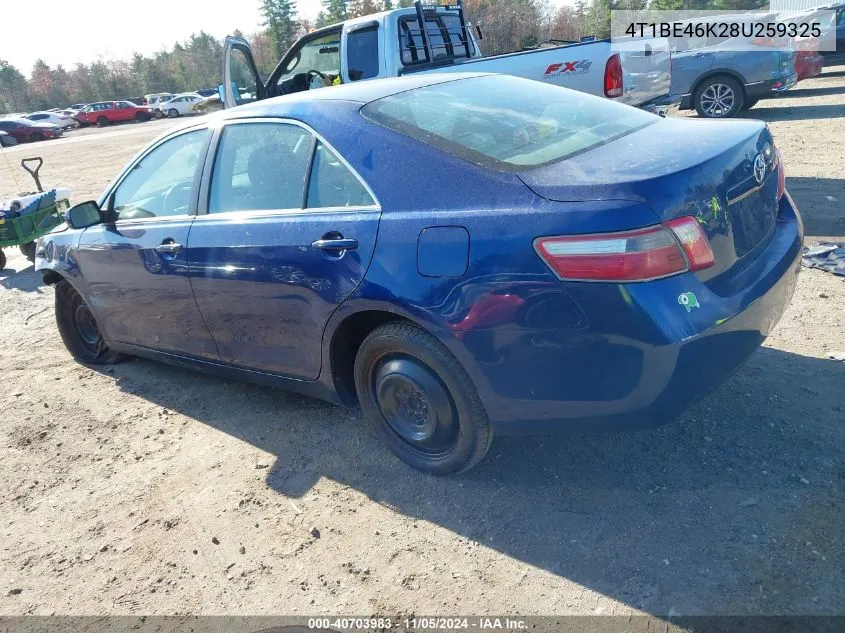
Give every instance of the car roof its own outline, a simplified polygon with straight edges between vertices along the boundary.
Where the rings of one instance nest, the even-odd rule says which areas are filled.
[[[341,101],[354,102],[363,105],[388,96],[427,86],[454,81],[494,75],[490,73],[453,72],[449,73],[436,73],[414,74],[401,77],[364,81],[299,92],[243,105],[233,109],[228,109],[216,114],[224,119],[246,116],[283,116],[291,107],[314,101]]]

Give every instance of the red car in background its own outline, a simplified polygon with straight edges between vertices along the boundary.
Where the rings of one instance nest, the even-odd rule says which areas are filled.
[[[51,124],[32,121],[26,119],[12,118],[4,118],[0,120],[0,131],[4,132],[13,137],[19,142],[32,141],[38,141],[56,138],[62,136],[62,130],[56,126]]]
[[[104,126],[114,123],[134,120],[139,121],[146,121],[152,119],[152,110],[145,106],[138,106],[128,101],[106,101],[93,103],[87,106],[75,115],[75,119],[83,126],[96,124],[100,126]]]

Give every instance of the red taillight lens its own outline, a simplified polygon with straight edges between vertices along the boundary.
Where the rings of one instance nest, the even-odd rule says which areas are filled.
[[[620,55],[616,53],[610,56],[606,63],[604,79],[604,92],[607,97],[618,97],[623,95],[623,76]]]
[[[777,174],[777,198],[779,201],[785,191],[785,172],[782,160],[782,156],[777,148],[775,154]]]
[[[706,235],[696,219],[690,216],[670,220],[665,224],[676,236],[682,247],[689,263],[689,270],[694,271],[708,268],[714,264],[714,255]]]
[[[705,234],[694,218],[686,217],[668,222],[665,227],[660,225],[629,231],[590,235],[545,237],[535,240],[535,250],[561,280],[627,282],[646,281],[711,266],[714,262],[713,254]]]

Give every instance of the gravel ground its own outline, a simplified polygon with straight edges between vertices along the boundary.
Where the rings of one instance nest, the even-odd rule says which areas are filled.
[[[9,248],[11,270],[0,273],[0,443],[4,455],[0,463],[0,614],[412,614],[845,614],[845,552],[843,546],[845,463],[845,364],[825,358],[830,351],[845,350],[845,280],[805,269],[790,307],[770,339],[730,381],[672,425],[640,433],[496,439],[485,463],[463,477],[443,479],[424,476],[402,465],[385,449],[358,413],[283,392],[227,382],[137,359],[99,372],[74,363],[61,344],[53,321],[52,294],[24,259]],[[747,114],[770,122],[787,167],[788,185],[804,215],[809,235],[845,239],[845,163],[845,66],[835,66],[779,99],[761,103]],[[96,196],[131,155],[173,122],[165,121],[70,133],[64,140],[20,147],[4,153],[11,163],[32,152],[44,156],[43,182],[72,186],[76,202]],[[0,191],[15,190],[7,171],[0,166]]]

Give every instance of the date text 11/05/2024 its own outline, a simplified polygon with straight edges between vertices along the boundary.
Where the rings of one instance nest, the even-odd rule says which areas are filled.
[[[525,621],[519,618],[497,617],[435,617],[392,618],[381,617],[357,618],[326,617],[322,618],[308,618],[308,629],[367,630],[371,629],[384,630],[395,628],[401,628],[405,630],[524,630],[528,628]]]

